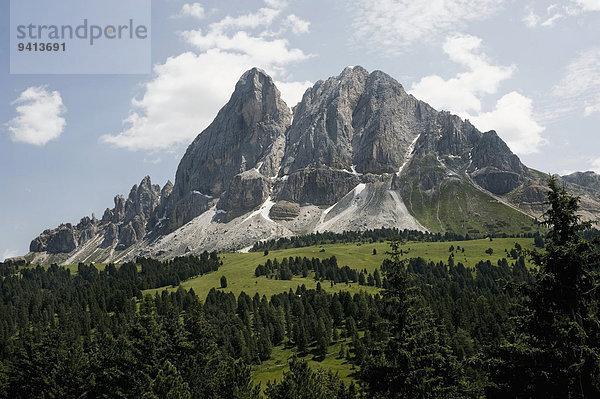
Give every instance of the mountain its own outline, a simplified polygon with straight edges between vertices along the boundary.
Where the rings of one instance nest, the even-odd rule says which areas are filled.
[[[282,99],[271,77],[258,68],[250,69],[240,78],[228,103],[220,110],[215,119],[189,146],[178,167],[174,185],[169,182],[162,188],[151,184],[149,176],[133,187],[127,199],[117,195],[114,208],[106,210],[101,220],[85,217],[78,225],[65,224],[43,233],[32,241],[27,259],[36,262],[74,263],[81,261],[122,261],[141,255],[165,258],[208,250],[241,250],[260,240],[313,232],[355,230],[391,227],[482,236],[493,233],[524,233],[533,231],[546,206],[545,175],[526,167],[494,131],[480,132],[469,122],[447,112],[439,112],[406,92],[397,81],[381,71],[370,72],[359,66],[345,68],[340,75],[317,83],[306,91],[301,101],[292,112]],[[583,217],[596,218],[600,215],[600,177],[591,171],[562,177],[561,182],[582,198]]]

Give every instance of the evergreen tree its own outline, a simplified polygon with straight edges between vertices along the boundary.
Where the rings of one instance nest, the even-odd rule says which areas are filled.
[[[265,392],[267,399],[287,399],[291,398],[298,399],[351,399],[357,397],[355,390],[347,387],[341,380],[338,375],[319,369],[315,371],[311,370],[306,362],[293,358],[289,364],[289,371],[284,373],[282,381],[276,384],[268,383]]]
[[[591,223],[581,221],[577,213],[579,206],[579,198],[569,195],[563,187],[559,187],[553,176],[549,180],[550,190],[548,194],[550,209],[546,212],[544,224],[550,228],[546,243],[546,251],[541,253],[536,250],[530,252],[533,263],[540,268],[534,282],[524,288],[525,299],[519,310],[517,338],[514,342],[500,347],[489,362],[493,386],[489,388],[489,395],[493,397],[521,396],[526,397],[571,398],[600,397],[600,321],[598,317],[598,282],[597,273],[600,263],[599,241],[586,241],[580,233],[591,227]]]
[[[151,392],[146,393],[143,398],[148,399],[160,398],[161,399],[190,399],[191,395],[188,383],[184,382],[182,377],[177,368],[168,361],[166,361],[151,385]]]
[[[385,271],[389,284],[388,289],[384,292],[385,316],[388,322],[390,338],[385,344],[382,353],[375,351],[369,354],[362,366],[360,374],[366,385],[369,397],[378,398],[397,398],[456,397],[461,395],[462,378],[456,361],[447,342],[447,338],[434,317],[431,309],[423,303],[423,298],[413,293],[409,287],[406,267],[407,261],[400,258],[399,242],[392,242],[388,253],[390,257],[385,264]]]

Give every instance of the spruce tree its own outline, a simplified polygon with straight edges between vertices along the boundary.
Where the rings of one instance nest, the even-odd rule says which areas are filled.
[[[580,233],[593,225],[589,222],[582,222],[578,212],[580,199],[567,193],[564,187],[560,187],[555,178],[551,176],[549,183],[548,203],[551,207],[545,214],[544,224],[550,229],[546,242],[545,252],[529,251],[533,263],[540,268],[534,282],[524,287],[523,292],[525,298],[519,309],[516,340],[499,348],[490,361],[490,369],[493,385],[489,390],[490,396],[504,397],[518,395],[524,397],[573,398],[600,397],[600,321],[598,317],[598,271],[600,264],[599,240],[587,242]]]

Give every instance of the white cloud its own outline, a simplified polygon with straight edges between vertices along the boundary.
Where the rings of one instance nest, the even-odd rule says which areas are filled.
[[[288,41],[269,31],[281,13],[285,3],[273,0],[266,0],[267,7],[239,16],[229,16],[209,25],[205,32],[199,29],[182,32],[181,37],[198,51],[188,52],[168,58],[165,63],[154,65],[154,78],[145,84],[143,95],[133,99],[130,114],[123,122],[124,126],[119,134],[101,136],[102,141],[129,150],[167,150],[180,145],[186,145],[209,124],[230,96],[239,77],[248,69],[258,66],[281,82],[276,82],[287,105],[294,105],[311,82],[285,81],[288,76],[286,68],[289,64],[305,60],[312,56],[292,47]]]
[[[354,39],[357,44],[394,54],[413,44],[436,39],[440,36],[464,27],[468,21],[480,21],[492,15],[502,6],[503,0],[438,0],[434,1],[412,0],[354,0],[348,1],[350,9],[354,12]]]
[[[520,155],[539,152],[539,148],[548,142],[540,135],[545,129],[536,122],[533,117],[533,108],[531,99],[513,91],[505,95],[498,100],[494,110],[470,117],[471,122],[478,128],[483,131],[496,130],[512,151]]]
[[[66,122],[62,115],[66,112],[66,108],[58,91],[48,91],[45,86],[30,87],[23,91],[17,99],[10,104],[17,105],[16,109],[18,116],[9,121],[6,125],[13,141],[26,143],[41,146],[45,145],[48,141],[56,139],[60,136],[66,126]]]
[[[2,256],[2,260],[3,262],[7,260],[8,258],[12,258],[18,256],[19,256],[19,251],[10,249],[7,249],[3,251]]]
[[[181,34],[188,42],[200,50],[205,51],[216,48],[221,50],[234,52],[247,55],[255,64],[274,65],[283,65],[292,62],[305,60],[310,57],[299,49],[290,48],[288,40],[282,39],[271,39],[253,36],[244,31],[238,31],[232,36],[211,31],[204,35],[199,29],[193,31],[186,31]]]
[[[529,5],[526,9],[527,14],[522,20],[528,27],[533,28],[539,26],[548,28],[554,26],[556,21],[569,17],[579,16],[583,13],[590,11],[600,11],[600,0],[571,0],[570,4],[561,4],[553,3],[546,7],[544,11],[537,13],[532,9],[532,5]],[[539,6],[539,2],[535,4]]]
[[[592,161],[592,170],[597,173],[600,174],[600,158],[598,158]]]
[[[600,112],[600,101],[599,103],[594,105],[588,106],[585,107],[584,112],[584,116],[589,116],[595,113]]]
[[[562,18],[564,18],[564,15],[560,13],[555,13],[543,22],[542,21],[541,26],[548,27],[552,27],[556,21]]]
[[[573,0],[585,11],[600,11],[600,0]]]
[[[276,81],[275,83],[277,87],[280,91],[282,97],[288,106],[293,107],[301,101],[303,95],[307,89],[313,85],[313,83],[309,81],[299,82],[282,82]]]
[[[196,2],[197,3],[189,3],[183,4],[179,12],[172,17],[178,18],[183,17],[191,17],[199,20],[204,19],[206,15],[205,10],[201,4]]]
[[[497,93],[502,82],[510,78],[516,69],[515,65],[507,66],[494,65],[482,51],[482,39],[468,35],[455,35],[446,39],[443,49],[451,60],[465,67],[467,71],[447,80],[437,75],[426,76],[411,86],[410,94],[427,102],[435,108],[448,110],[471,121],[481,131],[496,130],[500,137],[507,142],[512,151],[518,154],[527,154],[537,152],[546,141],[540,134],[545,129],[534,120],[532,109],[532,100],[516,92],[511,92],[501,97],[492,111],[483,111],[482,98]]]
[[[297,35],[307,33],[309,32],[310,22],[304,20],[300,18],[293,14],[287,16],[285,21],[286,25],[290,28],[293,33]]]
[[[553,110],[552,117],[556,118],[569,115],[582,113],[587,116],[600,111],[600,47],[595,47],[582,52],[571,62],[568,65],[564,76],[558,84],[554,86],[551,93],[555,97],[559,99],[559,109]]]
[[[245,14],[237,17],[227,16],[221,20],[215,23],[212,23],[209,27],[210,32],[222,32],[228,29],[234,28],[243,29],[254,29],[263,26],[268,26],[272,24],[276,17],[277,17],[281,14],[282,10],[281,8],[262,8],[257,11],[258,12]]]
[[[522,20],[526,25],[527,26],[531,28],[536,27],[539,23],[541,19],[540,17],[531,10],[529,10],[529,12]]]
[[[479,38],[468,35],[455,35],[446,39],[443,49],[450,59],[468,69],[468,71],[460,73],[453,78],[446,80],[439,76],[435,75],[426,76],[412,86],[410,92],[414,96],[427,102],[435,108],[450,110],[462,116],[469,112],[479,112],[481,108],[480,96],[486,94],[492,94],[496,93],[501,82],[511,77],[516,66],[502,66],[492,65],[485,54],[481,53],[482,42]]]

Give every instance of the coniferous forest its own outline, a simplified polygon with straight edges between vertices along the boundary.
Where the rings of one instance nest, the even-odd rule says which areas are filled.
[[[384,237],[391,241],[386,260],[372,274],[338,265],[335,257],[324,259],[291,258],[257,265],[255,275],[285,280],[297,276],[313,276],[319,283],[315,290],[302,287],[268,297],[227,292],[227,279],[203,297],[182,289],[143,296],[142,290],[176,285],[190,277],[217,272],[222,262],[216,252],[161,262],[143,258],[117,266],[111,264],[102,269],[81,263],[76,273],[55,265],[45,267],[11,263],[0,264],[0,397],[13,398],[483,398],[600,398],[600,326],[598,302],[599,236],[588,233],[593,225],[577,218],[578,198],[569,195],[550,178],[549,209],[546,215],[547,234],[543,248],[530,251],[514,248],[510,257],[495,264],[485,260],[470,268],[448,256],[448,262],[430,263],[421,258],[403,259],[398,237]],[[259,385],[250,372],[271,357],[273,348],[282,346],[296,353],[282,379]],[[318,359],[334,356],[344,357],[355,369],[351,383],[331,372],[308,366],[306,356]],[[351,282],[381,288],[378,294],[324,291],[321,285]],[[280,245],[297,245],[291,240],[257,246],[255,250],[270,250]],[[331,353],[330,345],[343,339],[349,344],[338,353]],[[535,267],[528,270],[524,258],[531,259]]]

